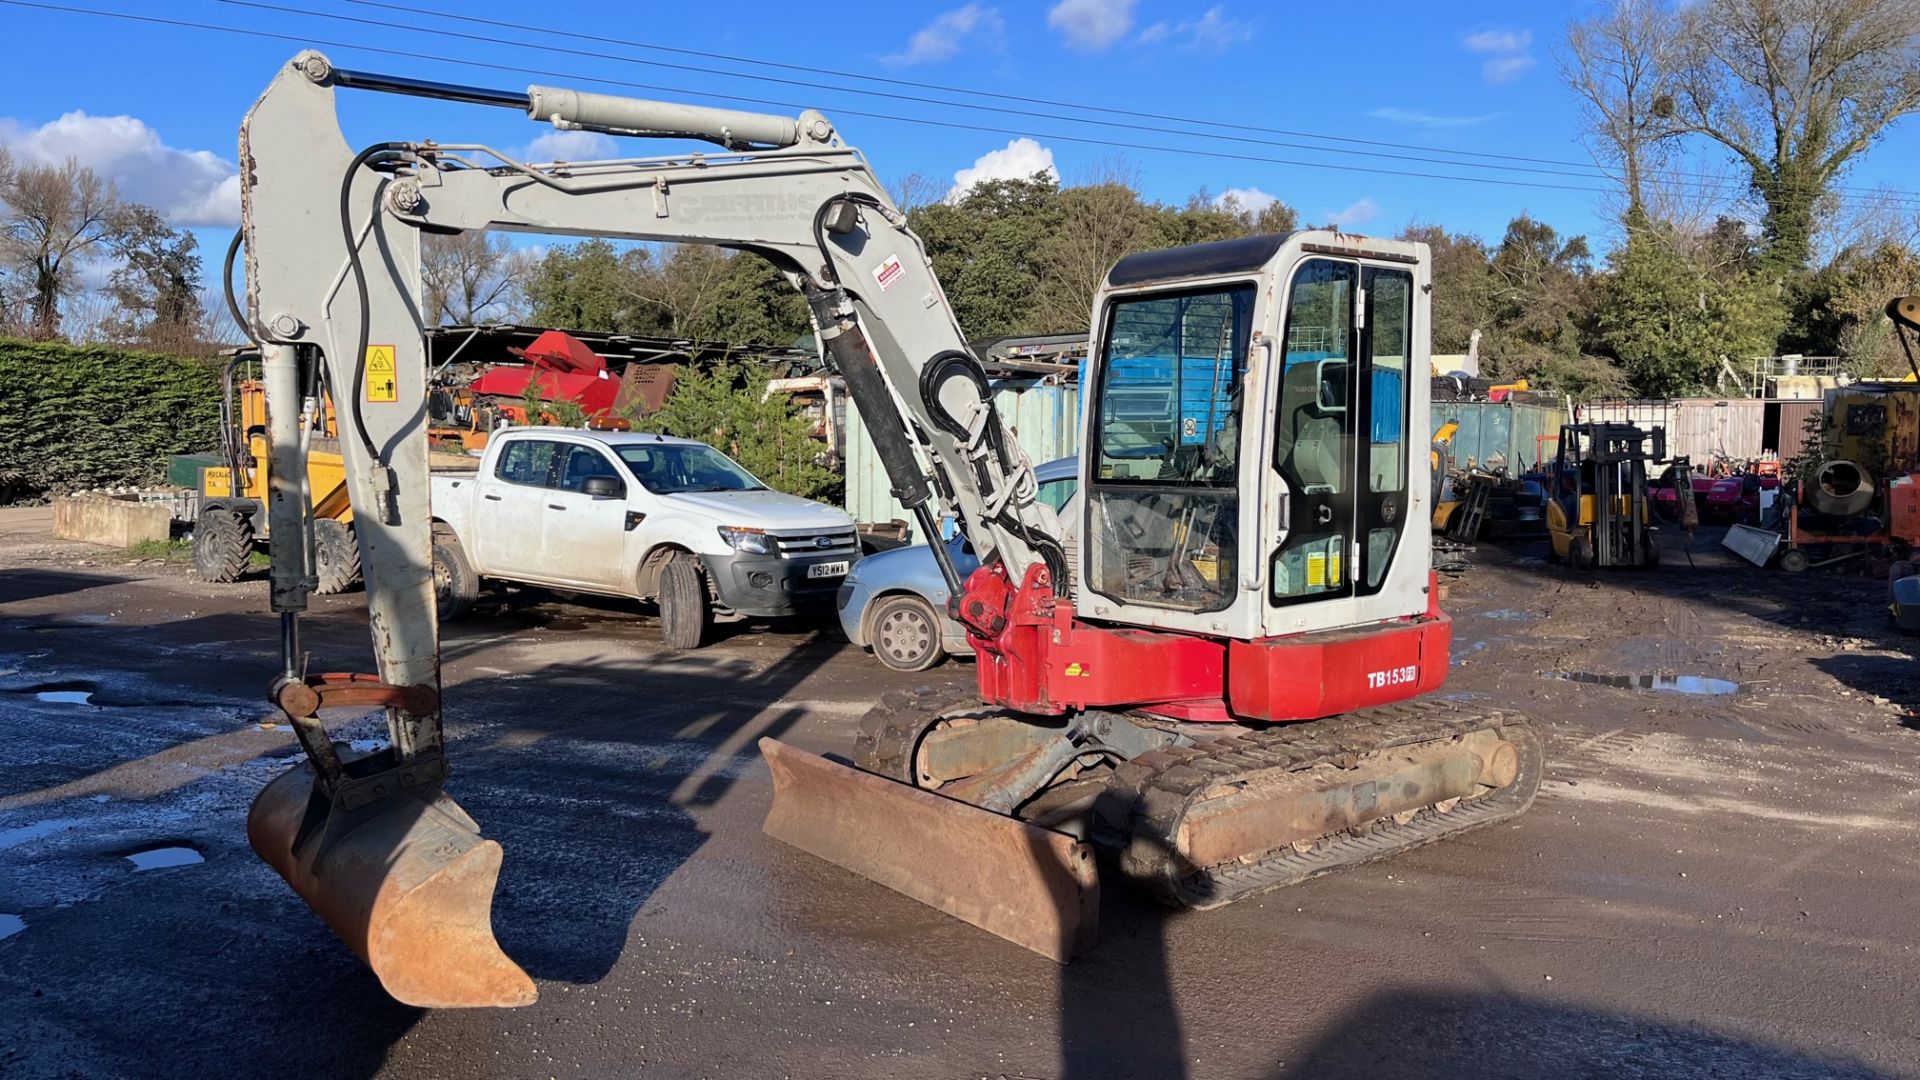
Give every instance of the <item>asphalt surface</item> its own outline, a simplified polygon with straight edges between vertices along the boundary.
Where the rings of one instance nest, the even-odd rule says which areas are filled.
[[[263,583],[203,585],[185,567],[47,539],[42,510],[0,512],[0,1076],[649,1077],[1850,1077],[1920,1075],[1920,885],[1915,644],[1887,629],[1879,582],[1863,571],[1786,576],[1743,568],[1698,540],[1695,570],[1673,548],[1659,573],[1579,578],[1544,563],[1539,544],[1482,549],[1447,601],[1456,621],[1452,698],[1529,712],[1547,735],[1549,773],[1535,808],[1515,821],[1214,912],[1170,915],[1109,887],[1099,949],[1064,969],[767,839],[758,830],[771,792],[753,740],[771,734],[817,751],[848,752],[859,717],[886,689],[971,680],[966,664],[907,679],[806,627],[743,627],[694,655],[662,651],[656,621],[641,607],[524,600],[449,629],[444,646],[453,794],[507,850],[494,916],[498,938],[540,984],[541,1001],[521,1011],[425,1011],[397,1005],[245,844],[244,812],[261,784],[297,759],[288,729],[260,727],[277,645]],[[367,665],[365,614],[351,595],[319,602],[305,639],[317,670]],[[1641,675],[1703,677],[1738,684],[1731,695],[1669,693],[1603,681]],[[363,720],[343,734],[377,741],[383,727]]]

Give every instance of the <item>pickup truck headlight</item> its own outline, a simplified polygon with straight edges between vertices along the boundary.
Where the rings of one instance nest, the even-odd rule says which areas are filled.
[[[717,529],[720,538],[732,548],[738,551],[756,554],[770,554],[773,550],[771,542],[763,530],[745,527],[723,527]]]

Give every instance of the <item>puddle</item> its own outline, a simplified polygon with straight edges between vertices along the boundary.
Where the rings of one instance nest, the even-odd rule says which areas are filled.
[[[0,852],[34,840],[39,839],[80,823],[78,819],[47,819],[11,829],[0,831]]]
[[[1584,672],[1553,673],[1550,677],[1574,682],[1628,689],[1705,696],[1718,696],[1736,694],[1740,689],[1740,684],[1732,681],[1693,675],[1666,676],[1646,675],[1608,675]]]
[[[72,704],[89,704],[93,692],[78,690],[37,691],[35,696],[38,701],[49,703]]]
[[[141,871],[199,864],[205,861],[203,856],[193,848],[184,846],[165,846],[132,853],[125,856],[128,861],[132,862],[136,871]]]
[[[1477,617],[1505,621],[1523,621],[1530,620],[1536,617],[1534,613],[1517,609],[1500,609],[1476,613]]]
[[[10,937],[26,929],[26,922],[19,916],[6,913],[0,913],[0,941]]]
[[[57,682],[44,682],[8,690],[9,693],[30,694],[42,703],[82,705],[89,705],[97,687],[92,683],[80,681],[61,681]]]
[[[1458,666],[1464,662],[1465,658],[1488,649],[1489,642],[1485,640],[1480,640],[1467,645],[1456,647],[1453,651],[1450,661],[1450,666]]]

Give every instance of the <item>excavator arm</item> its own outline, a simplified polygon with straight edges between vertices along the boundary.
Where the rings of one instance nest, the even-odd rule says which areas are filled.
[[[241,132],[247,331],[261,345],[271,448],[272,607],[282,618],[283,668],[271,691],[307,751],[308,762],[269,784],[248,819],[252,845],[371,966],[393,996],[416,1005],[514,1005],[533,1001],[534,986],[492,939],[489,904],[502,853],[446,793],[433,575],[420,259],[421,234],[483,229],[725,246],[765,257],[805,294],[820,341],[843,377],[888,470],[894,494],[934,539],[942,501],[955,513],[983,562],[1015,582],[1040,581],[1064,592],[1068,576],[1053,510],[1036,499],[1032,467],[994,410],[983,370],[968,348],[922,246],[861,157],[818,112],[788,117],[699,108],[543,87],[499,91],[342,70],[310,50],[284,66],[248,115]],[[299,616],[313,587],[311,495],[303,489],[308,432],[326,391],[334,402],[364,575],[378,675],[311,675],[299,643]],[[561,129],[700,140],[719,149],[607,161],[530,163],[483,143],[383,141],[354,150],[339,128],[336,90],[368,90],[514,109]],[[392,745],[378,754],[347,761],[318,719],[323,707],[385,707]],[[942,544],[931,544],[955,598],[965,589]],[[985,609],[970,614],[983,634],[998,630]]]

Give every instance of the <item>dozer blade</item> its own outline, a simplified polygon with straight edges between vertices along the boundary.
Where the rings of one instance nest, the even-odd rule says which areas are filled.
[[[384,775],[397,792],[364,786],[376,776],[352,781],[331,799],[316,789],[313,769],[302,765],[275,778],[255,800],[247,820],[250,845],[371,968],[392,998],[419,1007],[514,1007],[535,1002],[538,990],[523,970],[503,953],[491,931],[491,902],[502,859],[502,846],[481,836],[477,825],[435,781],[403,788],[396,772]]]
[[[775,796],[763,829],[769,835],[1062,964],[1094,944],[1097,937],[1099,886],[1091,847],[1066,834],[1039,827],[763,738],[758,743],[772,773]]]

